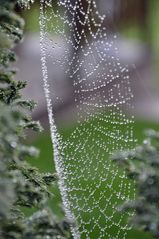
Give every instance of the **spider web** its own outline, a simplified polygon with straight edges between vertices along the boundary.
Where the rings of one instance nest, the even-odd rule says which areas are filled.
[[[131,88],[131,84],[128,67],[122,64],[119,57],[117,43],[117,37],[107,24],[107,20],[109,20],[109,14],[101,16],[95,0],[66,0],[48,1],[41,0],[40,12],[41,54],[44,88],[47,102],[56,169],[59,176],[59,186],[66,215],[71,223],[72,234],[74,238],[103,238],[107,239],[111,238],[125,238],[129,229],[127,222],[128,214],[122,214],[118,212],[117,207],[124,201],[134,198],[134,192],[133,187],[126,177],[124,172],[111,162],[110,155],[113,151],[133,148],[135,140],[133,134],[134,117],[131,115],[132,109],[132,100],[133,96]],[[71,103],[71,116],[74,120],[73,126],[67,133],[62,131],[59,125],[58,117],[56,117],[58,106],[63,104],[63,109],[69,107]],[[62,94],[58,88],[59,84],[64,84],[64,91]],[[64,92],[69,92],[69,99],[65,96]]]

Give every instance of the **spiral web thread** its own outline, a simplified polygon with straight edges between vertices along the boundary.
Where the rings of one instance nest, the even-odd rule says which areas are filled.
[[[135,141],[133,135],[134,118],[131,114],[132,108],[132,101],[133,95],[131,89],[131,81],[129,76],[128,67],[123,65],[120,61],[116,44],[116,34],[110,33],[105,24],[108,16],[101,16],[99,12],[95,0],[67,0],[47,1],[41,0],[40,12],[41,56],[44,86],[48,109],[51,132],[54,151],[54,157],[56,169],[59,176],[59,186],[67,218],[72,222],[72,233],[74,238],[88,238],[109,239],[126,238],[127,232],[130,229],[127,223],[127,218],[128,214],[122,214],[118,212],[117,207],[124,201],[134,198],[134,192],[132,184],[127,179],[124,172],[119,170],[117,166],[113,164],[109,156],[113,151],[133,148]],[[69,81],[72,86],[73,104],[74,102],[74,116],[76,123],[73,129],[66,136],[58,129],[54,110],[56,102],[63,103],[64,99],[55,90],[58,78],[53,70],[54,65],[65,81]],[[60,53],[57,57],[56,51],[59,49]]]

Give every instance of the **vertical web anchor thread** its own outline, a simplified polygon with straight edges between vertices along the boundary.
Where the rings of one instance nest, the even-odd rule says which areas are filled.
[[[41,62],[43,81],[43,86],[47,104],[47,108],[49,120],[51,135],[52,144],[54,153],[54,158],[56,170],[58,174],[59,178],[58,183],[64,207],[65,212],[68,219],[71,223],[71,228],[72,234],[75,239],[80,239],[80,235],[78,229],[76,225],[76,221],[75,217],[70,208],[70,204],[67,193],[67,188],[65,185],[64,178],[63,165],[61,156],[59,153],[60,142],[60,138],[58,134],[54,118],[52,107],[52,101],[50,95],[49,85],[48,80],[48,72],[46,62],[45,41],[45,30],[44,32],[45,24],[45,19],[44,14],[43,7],[45,3],[45,0],[41,0],[40,3],[40,15],[39,19],[40,27],[40,38],[41,58]]]

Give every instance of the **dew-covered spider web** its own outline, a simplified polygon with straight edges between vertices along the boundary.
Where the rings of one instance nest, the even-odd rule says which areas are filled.
[[[127,221],[127,214],[119,213],[117,209],[123,201],[134,198],[134,191],[132,186],[126,177],[124,172],[119,169],[116,164],[112,163],[109,155],[114,151],[133,148],[134,144],[133,130],[134,120],[132,113],[132,100],[133,96],[131,88],[131,82],[129,74],[128,67],[121,62],[118,52],[117,40],[118,38],[111,28],[109,13],[105,10],[105,15],[101,15],[95,0],[41,0],[40,13],[40,21],[42,64],[44,87],[48,108],[56,169],[59,176],[59,186],[66,215],[71,223],[72,234],[74,238],[113,239],[125,239],[129,228]],[[62,130],[59,122],[62,118],[63,122],[70,121],[69,130]],[[62,115],[58,112],[64,112]]]

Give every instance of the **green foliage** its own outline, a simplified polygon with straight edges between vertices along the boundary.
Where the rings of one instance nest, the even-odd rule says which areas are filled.
[[[141,146],[139,146],[134,150],[126,152],[120,152],[113,156],[113,160],[125,169],[129,178],[135,181],[137,191],[137,195],[135,200],[126,202],[120,207],[121,211],[126,211],[131,210],[135,211],[133,218],[130,219],[130,223],[138,229],[150,232],[155,238],[159,238],[159,132],[154,131],[150,130],[146,132],[146,138]]]
[[[50,185],[56,181],[57,179],[56,175],[48,174],[41,174],[38,169],[33,167],[26,161],[26,156],[37,157],[39,153],[37,149],[24,144],[25,133],[27,129],[38,131],[40,131],[41,127],[39,123],[32,120],[29,112],[34,109],[35,103],[32,101],[23,100],[20,91],[26,86],[26,82],[20,81],[16,81],[14,78],[16,71],[10,67],[11,63],[15,61],[16,57],[12,49],[22,38],[23,34],[24,21],[14,11],[17,1],[11,0],[0,0],[1,5],[0,14],[0,238],[5,239],[32,239],[71,238],[68,221],[59,222],[47,206],[47,201],[52,195],[49,190]],[[24,215],[24,208],[29,208],[36,212],[29,216]]]

